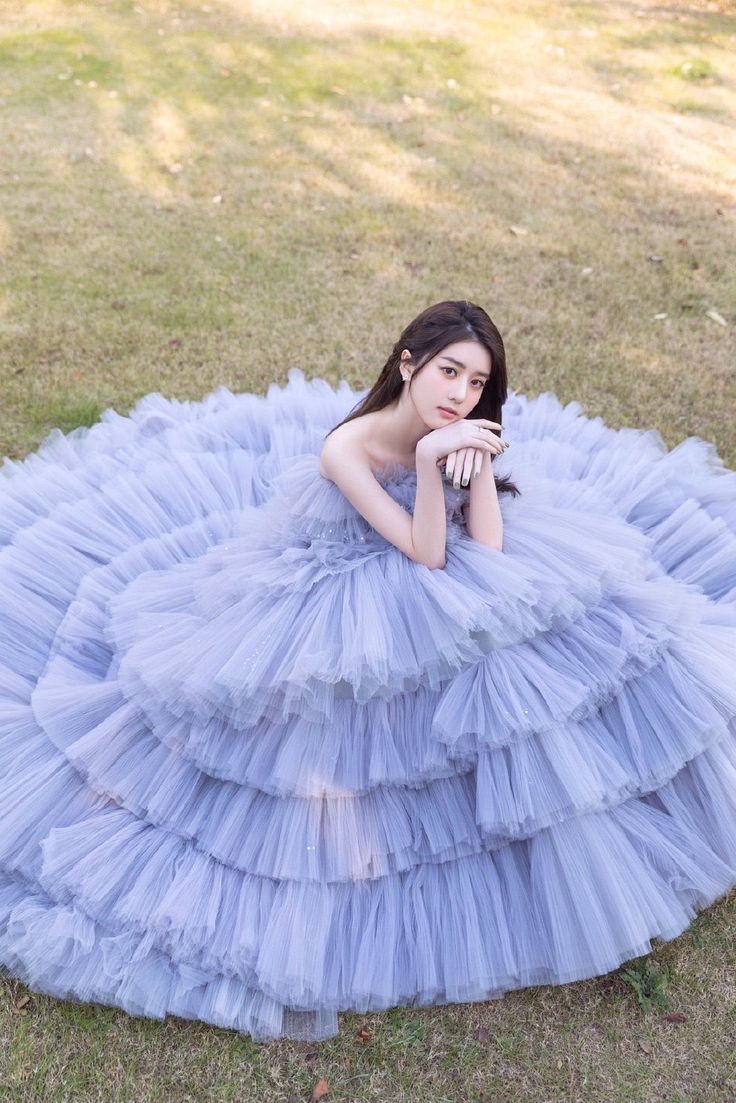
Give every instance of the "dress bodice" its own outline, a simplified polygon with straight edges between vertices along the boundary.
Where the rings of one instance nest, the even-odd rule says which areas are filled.
[[[385,545],[389,542],[376,531],[346,497],[338,486],[319,471],[319,456],[313,454],[297,456],[277,480],[276,492],[272,499],[272,508],[281,510],[288,529],[302,537],[352,543]],[[387,465],[373,470],[378,482],[397,503],[413,515],[417,484],[416,469],[392,461]],[[464,528],[463,505],[469,498],[469,488],[454,488],[452,480],[443,473],[443,485],[448,541],[457,540]]]

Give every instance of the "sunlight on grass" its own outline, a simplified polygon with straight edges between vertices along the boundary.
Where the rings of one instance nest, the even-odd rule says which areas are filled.
[[[167,164],[181,159],[190,149],[190,138],[187,127],[181,115],[172,104],[160,100],[152,104],[148,112],[150,132],[149,145],[154,155],[163,163]]]

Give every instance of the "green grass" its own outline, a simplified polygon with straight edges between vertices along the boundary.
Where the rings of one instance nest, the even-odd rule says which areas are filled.
[[[358,387],[370,384],[405,323],[427,304],[445,297],[469,297],[488,308],[507,343],[511,387],[531,395],[549,389],[616,426],[656,427],[670,446],[691,433],[713,441],[729,467],[736,467],[736,299],[732,57],[736,18],[726,3],[653,4],[442,1],[400,5],[276,0],[8,2],[0,18],[0,195],[0,455],[23,456],[51,429],[90,425],[108,404],[123,412],[149,390],[195,399],[219,385],[262,392],[292,366]],[[24,987],[11,979],[1,984],[0,1100],[57,1100],[306,1100],[322,1075],[337,1100],[588,1101],[725,1103],[736,1096],[733,931],[736,897],[733,893],[703,914],[677,939],[623,970],[574,985],[527,989],[488,1003],[341,1016],[341,1035],[318,1045],[281,1041],[258,1046],[234,1033],[176,1019],[160,1023],[37,995],[17,1010]],[[727,320],[725,328],[706,316],[712,308]]]
[[[672,74],[681,79],[689,81],[701,81],[705,80],[714,81],[717,79],[716,71],[713,66],[708,60],[701,58],[694,58],[678,63],[672,70]]]

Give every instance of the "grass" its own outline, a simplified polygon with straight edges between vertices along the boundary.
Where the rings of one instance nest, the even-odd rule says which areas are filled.
[[[292,367],[363,387],[374,378],[404,324],[425,305],[445,297],[468,297],[487,307],[506,339],[512,388],[530,394],[550,389],[612,425],[656,426],[670,446],[691,433],[713,441],[729,467],[736,466],[734,117],[736,96],[731,64],[736,18],[727,3],[585,2],[422,0],[413,5],[305,0],[6,1],[0,21],[0,110],[5,141],[0,170],[0,455],[23,456],[52,428],[91,424],[108,404],[124,412],[146,391],[195,399],[219,385],[262,392]],[[7,979],[0,987],[6,1030],[0,1034],[0,1100],[306,1100],[320,1076],[330,1083],[329,1100],[585,1101],[711,1103],[736,1096],[733,931],[736,897],[731,893],[644,961],[577,985],[524,990],[490,1003],[343,1017],[341,1035],[318,1045],[281,1041],[258,1046],[234,1033],[176,1019],[159,1023],[35,995],[20,1009],[24,986]]]

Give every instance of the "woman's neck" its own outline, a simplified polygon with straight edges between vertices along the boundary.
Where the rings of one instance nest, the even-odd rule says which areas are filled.
[[[392,458],[406,466],[414,466],[414,456],[417,444],[430,430],[418,414],[410,398],[405,394],[400,400],[380,410],[365,416],[373,419],[368,428],[368,436],[371,442],[384,455]]]

